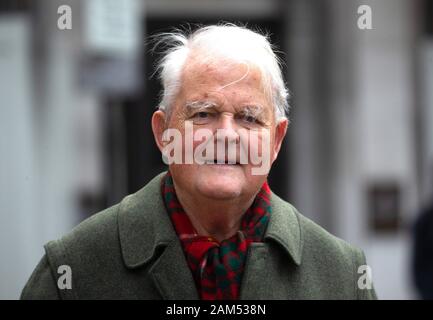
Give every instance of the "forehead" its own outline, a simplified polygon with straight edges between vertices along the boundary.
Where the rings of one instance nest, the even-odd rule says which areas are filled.
[[[253,93],[255,97],[264,96],[264,92],[262,82],[262,77],[258,68],[252,64],[232,61],[220,58],[215,58],[211,60],[200,56],[191,56],[186,62],[181,77],[182,89],[188,93],[188,90],[198,91],[203,90],[209,92],[228,92],[232,91],[239,92],[247,91],[251,94]]]

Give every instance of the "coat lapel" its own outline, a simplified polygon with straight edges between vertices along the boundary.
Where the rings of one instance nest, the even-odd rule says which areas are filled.
[[[295,209],[291,206],[272,193],[271,200],[271,212],[269,224],[264,238],[264,242],[260,243],[252,243],[249,248],[241,288],[240,299],[249,300],[255,300],[270,299],[274,300],[283,299],[288,299],[293,296],[293,291],[297,290],[291,280],[296,268],[301,264],[302,252],[302,243],[300,227]]]
[[[255,243],[250,246],[246,264],[246,268],[243,277],[240,296],[240,300],[284,300],[293,298],[293,294],[296,290],[296,284],[291,281],[291,273],[295,271],[296,265],[287,258],[287,256],[281,255],[281,249],[274,246],[268,243]]]
[[[170,245],[168,245],[162,254],[149,271],[153,279],[153,280],[163,299],[174,300],[195,300],[199,299],[196,287],[191,273],[185,259],[181,246],[177,241],[173,241]]]
[[[266,245],[262,243],[252,243],[249,248],[243,277],[241,286],[240,297],[241,300],[255,300],[268,299],[268,295],[270,290],[269,282],[272,277],[267,271],[268,253],[268,249]]]
[[[118,227],[123,259],[127,268],[132,269],[140,268],[147,264],[149,268],[149,275],[163,299],[199,299],[193,278],[189,269],[178,238],[165,208],[161,194],[161,180],[165,172],[156,177],[143,188],[136,193],[125,198],[121,203],[118,214]]]

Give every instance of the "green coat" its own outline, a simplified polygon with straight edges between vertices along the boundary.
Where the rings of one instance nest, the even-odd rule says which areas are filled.
[[[179,241],[164,206],[160,188],[160,179],[164,173],[156,177],[139,191],[126,197],[118,204],[94,215],[80,224],[60,240],[52,241],[45,245],[45,254],[31,276],[22,292],[21,299],[198,299],[198,294]],[[362,251],[333,236],[298,212],[293,206],[273,194],[271,200],[272,212],[264,242],[250,244],[240,292],[240,299],[376,299],[374,289],[358,289],[358,266],[367,264]],[[58,289],[57,284],[65,272],[57,268],[63,264],[71,267],[72,289]]]

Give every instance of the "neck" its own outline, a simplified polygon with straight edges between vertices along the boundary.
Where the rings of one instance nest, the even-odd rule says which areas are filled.
[[[227,200],[211,199],[198,195],[191,196],[175,186],[177,198],[188,216],[193,226],[199,235],[212,237],[220,242],[233,236],[240,228],[243,215],[252,204],[254,200],[255,196],[245,198],[241,197],[234,199]]]

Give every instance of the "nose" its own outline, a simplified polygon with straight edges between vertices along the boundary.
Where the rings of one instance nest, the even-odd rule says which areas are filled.
[[[218,159],[224,159],[230,163],[234,164],[239,162],[239,143],[240,139],[239,135],[237,131],[235,120],[232,114],[227,114],[223,113],[218,120],[218,127],[216,133],[216,153]]]
[[[238,134],[234,117],[231,113],[222,113],[219,118],[216,133],[216,154],[218,159],[223,159],[228,162],[234,164],[239,162],[239,150],[238,152],[240,138]]]
[[[225,141],[227,139],[229,144],[230,143],[236,143],[236,145],[239,141],[239,135],[237,131],[237,126],[235,122],[235,120],[232,114],[221,113],[217,129],[222,135],[217,134],[217,138],[219,136],[223,136]]]

